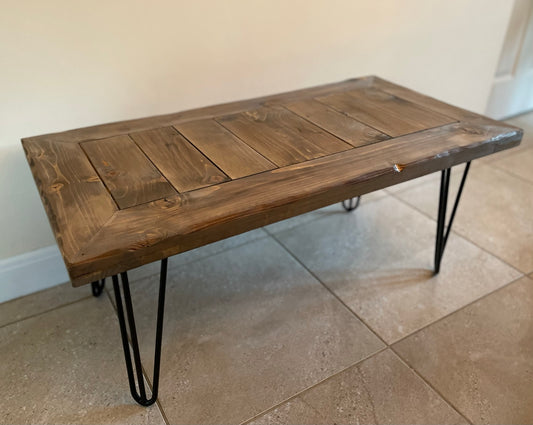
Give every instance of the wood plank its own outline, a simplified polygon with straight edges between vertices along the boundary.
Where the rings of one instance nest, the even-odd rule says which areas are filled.
[[[172,127],[163,128],[136,133],[130,135],[137,144],[172,185],[180,192],[184,192],[227,181],[228,177],[214,165],[200,152]]]
[[[346,151],[325,157],[191,192],[119,212],[86,248],[81,251],[78,262],[73,266],[74,284],[79,285],[101,277],[106,273],[115,273],[259,227],[349,198],[370,192],[517,145],[523,135],[505,126],[476,126],[452,124],[446,126],[412,134]]]
[[[276,168],[276,166],[231,133],[215,121],[211,119],[207,120],[202,120],[192,121],[174,126],[183,135],[226,174],[233,179],[239,178]]]
[[[121,210],[140,204],[176,194],[173,188],[132,140],[129,136],[124,135],[110,138],[86,142],[80,144]]]
[[[455,120],[388,93],[372,88],[365,88],[342,93],[336,93],[318,97],[317,100],[362,122],[390,136],[395,137],[451,123]]]
[[[45,141],[38,142],[32,141],[24,141],[23,146],[44,206],[57,242],[64,258],[68,269],[74,257],[78,252],[102,227],[113,215],[117,210],[115,203],[81,148],[78,144],[64,144]]]
[[[217,118],[217,121],[232,132],[247,144],[278,166],[286,166],[346,150],[352,148],[352,146],[329,134],[314,125],[283,108],[277,107],[265,107],[237,114]]]
[[[350,117],[342,113],[340,113],[313,99],[300,100],[286,104],[285,107],[295,113],[349,143],[355,147],[362,146],[388,139],[389,136]]]

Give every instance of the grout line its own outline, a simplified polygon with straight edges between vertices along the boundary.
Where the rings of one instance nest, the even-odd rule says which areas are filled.
[[[276,242],[297,262],[333,296],[338,301],[354,316],[363,324],[383,343],[387,346],[389,346],[376,331],[368,324],[354,311],[333,291],[323,282],[319,279],[317,275],[313,272],[299,259],[283,244],[277,239],[275,235],[271,235],[272,239]]]
[[[165,425],[169,425],[171,424],[167,416],[162,407],[159,396],[158,397],[155,404],[158,406],[159,410],[165,424]]]
[[[527,276],[526,275],[522,275],[512,280],[499,287],[460,307],[455,310],[450,312],[443,316],[415,330],[393,342],[391,342],[389,346],[392,348],[392,346],[398,344],[408,338],[446,319],[455,314],[492,295],[499,291],[503,290]]]
[[[454,410],[470,424],[472,425],[473,423],[467,416],[467,415],[462,413],[459,409],[438,390],[426,379],[413,367],[402,357],[399,355],[393,347],[388,347],[398,358],[401,362],[417,376],[429,387],[447,404]]]
[[[61,304],[57,306],[44,311],[27,316],[24,317],[20,319],[1,325],[0,324],[0,329],[13,324],[25,321],[25,320],[37,317],[64,307],[69,306],[88,299],[92,297],[92,295],[88,295],[84,297],[64,304]],[[30,295],[34,295],[32,294],[27,294]],[[39,292],[35,293],[36,294]]]
[[[307,387],[293,395],[288,397],[272,406],[264,410],[250,418],[240,422],[240,425],[244,425],[270,412],[292,400],[332,379],[337,376],[373,357],[376,356],[390,348],[386,346],[360,359],[336,372]]]

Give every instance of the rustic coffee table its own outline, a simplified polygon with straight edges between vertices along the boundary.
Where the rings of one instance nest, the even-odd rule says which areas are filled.
[[[471,160],[518,145],[523,135],[520,129],[449,105],[376,77],[367,77],[287,93],[167,115],[104,125],[23,139],[23,146],[73,285],[91,284],[94,296],[101,294],[107,275],[112,277],[129,383],[133,398],[142,405],[150,405],[157,399],[168,257],[225,238],[341,201],[347,210],[355,209],[355,197],[436,171],[442,171],[435,254],[435,270],[437,274]],[[149,399],[144,384],[127,270],[161,259],[161,266],[153,381]],[[445,223],[451,166],[467,163],[449,221]],[[133,355],[131,359],[126,317]]]

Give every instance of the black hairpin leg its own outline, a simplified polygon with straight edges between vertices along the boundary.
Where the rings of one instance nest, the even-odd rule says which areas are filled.
[[[351,198],[347,200],[342,201],[342,205],[344,209],[348,212],[350,212],[354,210],[359,206],[360,200],[361,197],[359,196],[360,197]]]
[[[447,227],[445,224],[449,186],[451,171],[451,169],[442,170],[439,200],[439,206],[437,224],[437,229],[435,253],[435,274],[439,273],[442,258],[444,251],[457,209],[458,205],[470,166],[470,161],[466,165],[458,191],[451,215]]]
[[[98,297],[102,294],[105,284],[105,278],[100,281],[95,281],[91,283],[92,294],[94,297]]]
[[[161,349],[163,325],[164,308],[167,271],[167,259],[162,259],[161,266],[158,305],[156,333],[156,337],[152,386],[152,394],[150,398],[147,398],[145,389],[141,359],[133,311],[132,301],[127,273],[121,273],[121,277],[127,318],[129,327],[134,364],[135,364],[135,374],[133,369],[128,338],[120,289],[118,275],[112,277],[123,347],[129,383],[131,393],[135,401],[141,405],[148,406],[152,404],[156,401],[158,394]]]

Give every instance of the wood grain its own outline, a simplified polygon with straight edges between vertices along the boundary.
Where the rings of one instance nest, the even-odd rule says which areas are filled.
[[[336,93],[325,96],[318,97],[317,100],[362,122],[390,136],[395,137],[430,128],[447,124],[455,121],[455,120],[388,93],[372,88],[367,88],[340,93]]]
[[[174,187],[180,192],[184,192],[219,183],[228,180],[227,176],[215,166],[200,152],[172,127],[163,128],[136,133],[132,133],[131,137]]]
[[[86,142],[80,144],[121,210],[140,204],[177,194],[173,188],[131,139],[128,135]]]
[[[115,203],[79,145],[75,144],[57,144],[47,141],[24,141],[23,146],[44,206],[57,242],[64,257],[68,269],[71,260],[82,247],[98,232],[117,210]]]
[[[283,108],[270,107],[268,108],[261,108],[237,114],[225,116],[217,119],[221,124],[262,155],[278,166],[285,166],[350,149],[352,146],[331,135]]]
[[[308,99],[287,103],[286,108],[349,143],[355,147],[362,146],[384,140],[388,139],[389,136],[346,115],[330,108],[324,104],[312,99]]]
[[[226,174],[233,179],[240,178],[272,169],[277,167],[275,165],[232,134],[213,119],[192,121],[176,125],[176,129],[183,135]]]
[[[346,199],[386,187],[516,145],[521,140],[521,133],[513,131],[508,132],[505,127],[452,125],[416,133],[271,171],[196,191],[122,211],[113,218],[95,240],[82,251],[74,268],[75,284],[82,284],[102,274],[96,271],[118,272],[166,256],[172,255]],[[82,261],[84,257],[92,259],[85,265]]]
[[[378,78],[370,77],[168,115],[106,125],[23,139],[24,149],[72,282],[76,286],[83,284],[345,199],[383,188],[517,145],[523,136],[520,129],[447,104]],[[168,195],[162,178],[166,179],[179,193]],[[111,193],[122,207],[130,206],[119,211]]]

